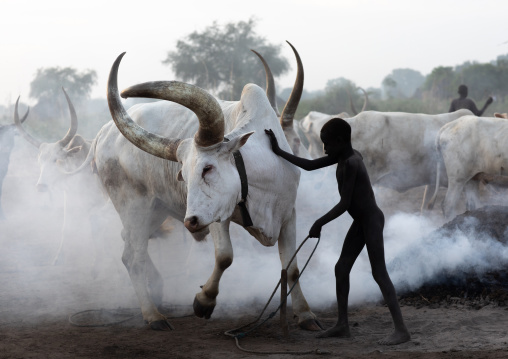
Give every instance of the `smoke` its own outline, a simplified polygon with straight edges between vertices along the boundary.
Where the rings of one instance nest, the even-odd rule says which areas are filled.
[[[93,236],[88,218],[77,196],[64,213],[62,192],[55,188],[50,194],[36,192],[35,185],[39,172],[35,150],[21,138],[17,138],[8,173],[3,186],[2,205],[8,220],[0,223],[0,283],[3,287],[0,297],[0,312],[4,317],[41,319],[50,316],[62,317],[82,310],[104,308],[131,307],[136,309],[139,305],[126,269],[121,261],[123,243],[120,234],[122,227],[116,211],[109,203],[100,214],[100,232]],[[432,217],[390,210],[387,218],[384,232],[386,261],[390,276],[398,292],[414,289],[447,273],[472,271],[480,273],[500,267],[508,258],[508,248],[480,233],[449,232],[431,235],[442,224]],[[234,252],[234,262],[222,277],[216,309],[212,317],[224,317],[247,313],[257,315],[270,296],[280,277],[281,266],[277,247],[263,247],[240,226],[232,224],[231,235]],[[172,229],[165,237],[150,240],[149,253],[164,280],[164,302],[176,306],[183,306],[190,314],[194,297],[211,274],[214,266],[214,247],[211,238],[203,242],[196,242],[179,221],[170,221]],[[352,222],[348,214],[344,215],[323,227],[320,243],[301,278],[302,290],[313,309],[333,307],[336,303],[334,267],[339,257],[344,238]],[[302,173],[296,206],[297,216],[297,246],[303,241],[314,221],[336,205],[340,199],[338,192],[334,166],[323,170]],[[382,295],[372,276],[365,248],[358,258],[351,273],[350,305],[379,301]],[[298,268],[302,269],[318,239],[309,239],[298,255]],[[52,265],[60,243],[65,212],[66,226],[60,263]],[[383,210],[383,199],[378,196],[378,202]],[[274,302],[278,304],[280,294],[276,293]]]

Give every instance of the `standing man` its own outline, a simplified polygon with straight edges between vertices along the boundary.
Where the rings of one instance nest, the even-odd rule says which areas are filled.
[[[377,205],[368,174],[361,155],[351,147],[351,126],[341,118],[333,118],[322,127],[320,135],[326,156],[311,160],[298,157],[281,149],[272,130],[264,130],[270,139],[272,149],[275,153],[291,163],[305,170],[310,171],[337,164],[336,177],[341,201],[327,213],[315,221],[309,232],[309,237],[314,238],[320,237],[322,227],[347,212],[353,218],[353,222],[346,236],[340,256],[335,268],[337,305],[338,305],[338,320],[334,327],[330,328],[317,337],[323,338],[330,337],[350,337],[348,317],[348,299],[350,286],[349,278],[352,267],[363,248],[367,248],[373,276],[380,288],[385,301],[390,311],[395,328],[394,332],[378,342],[384,345],[394,345],[410,341],[410,334],[404,323],[394,287],[387,271],[385,262],[383,233],[384,223],[384,214]],[[323,193],[323,197],[328,197],[330,193]],[[321,199],[315,198],[316,203]]]
[[[460,109],[467,109],[473,112],[473,114],[477,116],[481,116],[489,105],[493,102],[493,98],[489,97],[481,110],[478,110],[473,100],[467,98],[468,93],[468,89],[466,85],[460,85],[458,89],[459,98],[453,100],[450,107],[449,112],[454,112]]]

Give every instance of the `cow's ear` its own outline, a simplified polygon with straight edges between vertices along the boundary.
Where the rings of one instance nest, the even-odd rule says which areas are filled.
[[[177,176],[177,180],[180,181],[184,181],[182,174],[182,170],[179,170]]]
[[[77,153],[82,150],[82,146],[76,146],[78,147],[74,147],[68,150],[67,149],[67,154],[70,155]]]
[[[306,127],[302,125],[302,128],[305,133],[309,133],[311,131],[313,124],[312,122],[308,122],[310,123],[306,126],[308,127]]]
[[[249,138],[256,131],[252,131],[241,135],[237,136],[227,142],[224,142],[225,149],[230,152],[235,151],[241,148],[246,143]]]

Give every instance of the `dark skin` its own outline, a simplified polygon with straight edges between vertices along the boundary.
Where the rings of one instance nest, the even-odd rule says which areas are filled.
[[[318,335],[319,338],[332,337],[350,337],[347,308],[350,285],[349,278],[352,267],[364,246],[366,245],[374,279],[379,286],[390,311],[394,323],[395,329],[391,335],[379,341],[379,344],[390,345],[399,344],[410,340],[410,335],[404,323],[398,302],[395,290],[387,271],[385,262],[383,237],[384,215],[376,203],[370,180],[361,155],[353,149],[350,142],[342,140],[337,134],[321,132],[321,139],[324,145],[326,156],[321,158],[310,160],[298,157],[281,149],[272,130],[264,130],[270,139],[273,152],[295,165],[305,170],[310,171],[337,164],[336,177],[341,198],[338,204],[314,223],[309,232],[309,237],[320,238],[321,228],[347,211],[353,217],[353,222],[346,236],[340,257],[335,267],[336,291],[338,310],[338,320],[335,326]]]
[[[459,89],[459,93],[460,97],[452,101],[450,107],[449,112],[453,112],[462,109],[467,109],[473,112],[477,116],[482,116],[487,107],[493,102],[493,98],[489,97],[483,107],[480,109],[477,108],[473,100],[467,98],[468,92],[467,88]]]

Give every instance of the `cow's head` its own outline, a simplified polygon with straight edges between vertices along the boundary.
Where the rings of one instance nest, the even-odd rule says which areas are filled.
[[[73,159],[76,154],[80,152],[82,148],[81,144],[76,145],[76,140],[72,141],[76,134],[78,125],[76,113],[73,105],[70,99],[64,89],[62,89],[66,97],[71,117],[71,125],[66,135],[59,141],[52,143],[41,142],[30,135],[23,127],[19,119],[18,108],[19,96],[15,106],[14,122],[19,132],[25,139],[39,150],[38,157],[38,162],[40,169],[40,175],[36,186],[39,191],[46,191],[60,179],[64,177],[64,171],[69,171],[69,161]]]
[[[121,102],[117,84],[118,68],[124,53],[117,58],[111,70],[108,83],[108,103],[112,117],[122,134],[137,147],[155,156],[183,164],[177,178],[185,183],[187,194],[187,205],[184,226],[199,239],[199,234],[206,234],[209,224],[229,218],[232,214],[241,197],[241,188],[239,175],[234,163],[232,153],[242,147],[253,132],[246,133],[229,139],[229,141],[224,141],[224,116],[221,108],[216,99],[205,91],[195,86],[175,81],[161,81],[139,84],[122,91],[122,98],[133,97],[156,98],[175,102],[188,108],[195,113],[199,121],[199,128],[194,137],[185,139],[163,137],[148,131],[136,124],[126,112]]]

